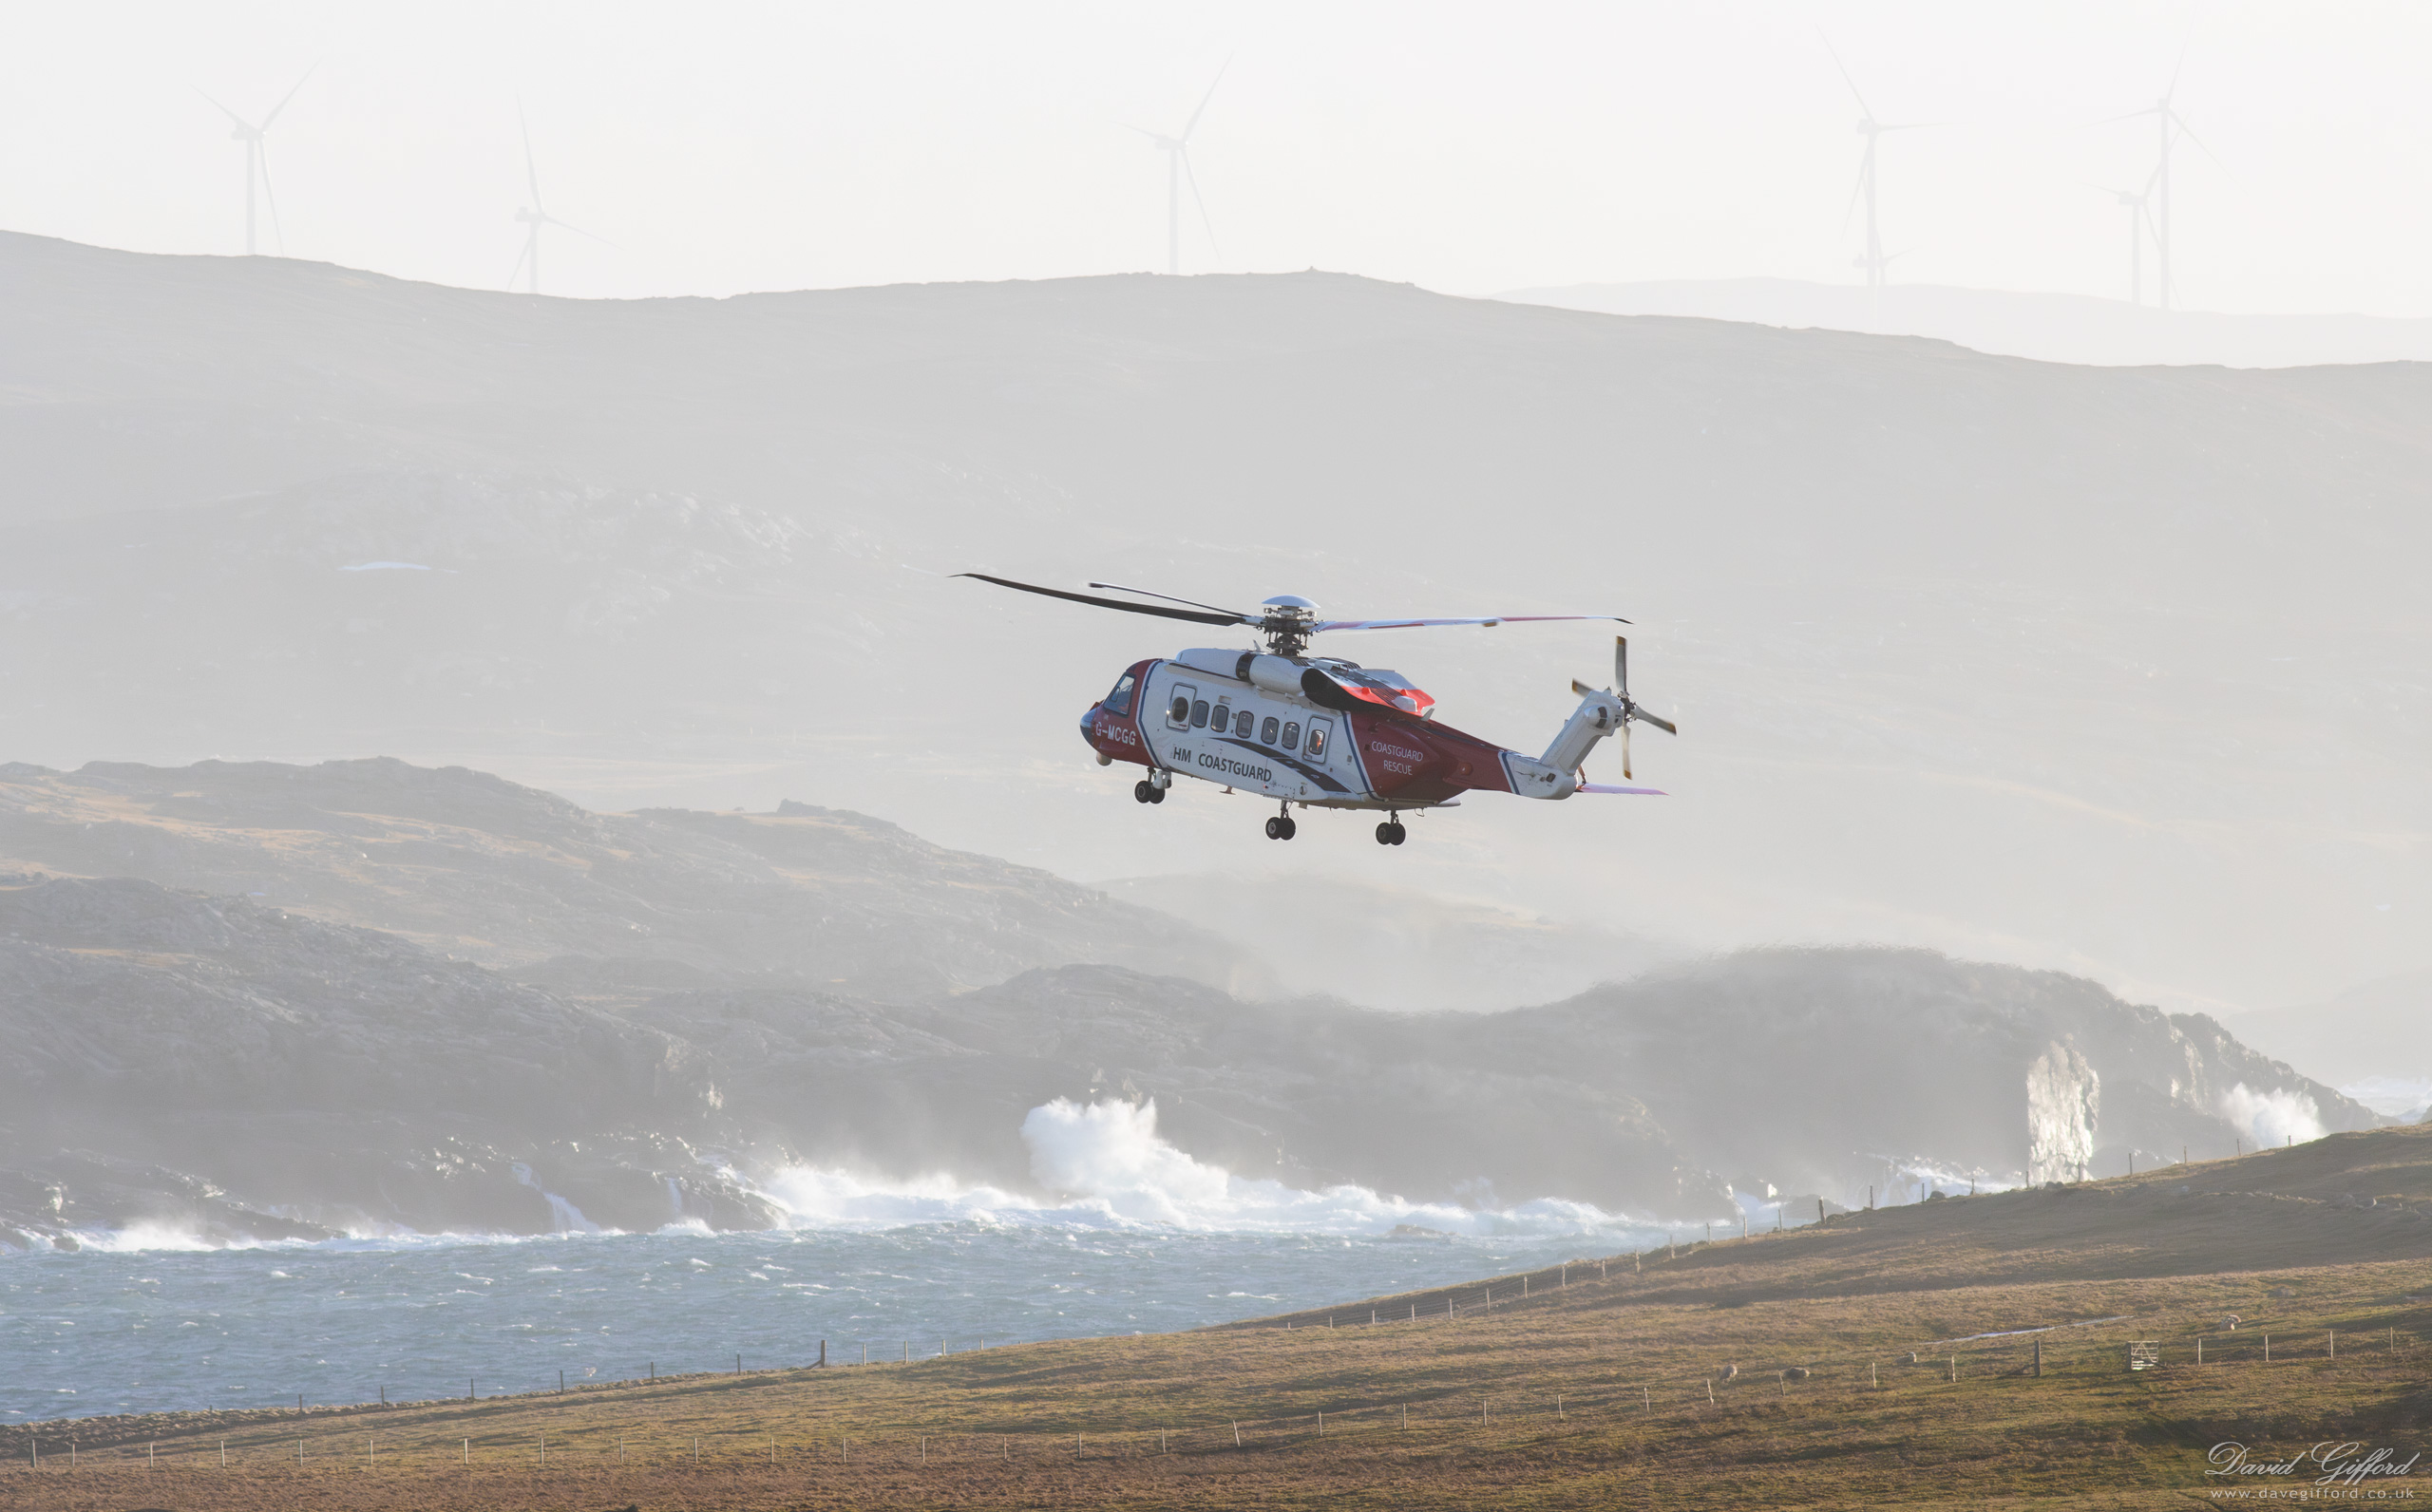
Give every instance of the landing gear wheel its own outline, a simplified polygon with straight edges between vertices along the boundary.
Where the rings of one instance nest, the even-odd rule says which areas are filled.
[[[1151,803],[1162,803],[1166,799],[1168,788],[1151,784],[1148,801]]]
[[[1297,832],[1297,822],[1287,815],[1272,822],[1276,827],[1276,837],[1281,840],[1291,841]]]
[[[1264,834],[1270,840],[1279,840],[1283,838],[1281,826],[1282,822],[1271,816],[1264,822]]]
[[[1158,801],[1157,791],[1149,781],[1144,779],[1136,783],[1133,790],[1135,801],[1141,803],[1152,803]]]
[[[1407,831],[1406,826],[1396,821],[1393,825],[1392,843],[1396,846],[1402,845],[1407,837]]]
[[[1401,845],[1407,837],[1406,827],[1397,821],[1388,821],[1378,824],[1376,831],[1377,841],[1381,845]]]

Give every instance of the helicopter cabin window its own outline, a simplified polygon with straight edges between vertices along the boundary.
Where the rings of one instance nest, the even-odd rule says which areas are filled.
[[[1279,720],[1273,716],[1268,716],[1263,721],[1259,737],[1261,743],[1271,746],[1276,743],[1279,729]]]
[[[1191,706],[1190,724],[1193,728],[1204,728],[1207,725],[1209,714],[1209,706],[1206,700],[1195,700]]]
[[[1314,759],[1320,759],[1324,756],[1329,733],[1329,721],[1313,721],[1308,728],[1306,750],[1307,755]]]
[[[1103,702],[1105,708],[1108,712],[1118,715],[1130,715],[1131,709],[1136,677],[1127,671]]]
[[[1176,685],[1168,713],[1168,720],[1170,727],[1176,729],[1186,728],[1189,721],[1195,690],[1188,685]]]
[[[1250,736],[1256,720],[1254,712],[1248,709],[1243,709],[1236,716],[1234,731],[1237,737],[1245,739]]]
[[[1300,740],[1301,727],[1297,721],[1284,723],[1281,740],[1282,748],[1288,750],[1297,748]]]

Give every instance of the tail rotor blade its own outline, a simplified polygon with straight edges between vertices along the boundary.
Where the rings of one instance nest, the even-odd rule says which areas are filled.
[[[1628,695],[1626,666],[1626,637],[1616,635],[1616,691],[1626,702]]]
[[[1622,725],[1621,737],[1624,772],[1625,783],[1633,779],[1630,757],[1629,722],[1625,720]]]
[[[1586,697],[1593,694],[1599,690],[1590,688],[1574,678],[1570,682],[1570,690],[1574,696]]]
[[[1674,723],[1662,717],[1644,710],[1634,709],[1632,714],[1633,720],[1646,722],[1669,734],[1678,735],[1678,729]]]

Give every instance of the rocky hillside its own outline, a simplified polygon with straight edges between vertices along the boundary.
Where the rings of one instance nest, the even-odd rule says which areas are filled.
[[[1322,999],[1246,1003],[1202,985],[1099,964],[1043,968],[974,991],[881,1001],[774,973],[721,979],[656,958],[641,965],[697,979],[653,987],[616,961],[553,960],[560,975],[606,973],[609,990],[543,989],[377,932],[322,922],[245,898],[207,898],[136,880],[18,878],[0,892],[0,1241],[150,1223],[218,1238],[405,1228],[541,1232],[569,1227],[762,1226],[780,1220],[754,1181],[800,1164],[898,1180],[940,1175],[1042,1195],[1074,1195],[1018,1135],[1030,1111],[1054,1099],[1154,1101],[1162,1138],[1206,1165],[1305,1190],[1348,1182],[1412,1199],[1495,1206],[1546,1197],[1691,1220],[1765,1213],[1769,1201],[1902,1201],[1966,1182],[2069,1180],[2373,1125],[2370,1112],[2245,1048],[2210,1020],[2129,1005],[2079,979],[1883,950],[1756,952],[1669,971],[1537,1009],[1489,1014],[1392,1014]]]
[[[241,898],[205,899],[140,881],[15,879],[0,888],[0,1241],[24,1242],[25,1232],[156,1225],[216,1239],[317,1236],[336,1228],[542,1232],[592,1223],[648,1228],[691,1217],[732,1226],[769,1222],[772,1211],[703,1162],[691,1142],[728,1133],[713,1062],[681,1038],[559,999],[377,933],[326,924]]]
[[[1246,954],[1178,920],[1034,869],[939,847],[880,820],[789,803],[774,813],[592,813],[555,796],[465,768],[425,769],[389,759],[301,765],[206,762],[177,769],[97,763],[68,774],[18,765],[0,766],[0,869],[90,877],[136,877],[172,889],[238,897],[335,923],[390,932],[437,952],[499,968],[523,968],[579,992],[618,992],[621,984],[696,985],[775,973],[845,992],[918,998],[1001,980],[1026,969],[1083,959],[1256,991],[1267,980]]]
[[[0,234],[0,752],[45,765],[378,753],[492,769],[600,807],[769,808],[799,793],[1074,878],[1232,874],[1288,862],[1712,948],[1790,938],[1886,940],[2074,971],[2176,1008],[2305,1002],[2323,984],[2424,970],[2429,871],[2387,838],[2432,828],[2419,563],[2432,549],[2432,367],[2088,369],[1988,356],[1928,340],[1520,307],[1340,275],[1126,277],[770,293],[721,300],[575,301],[432,287],[288,259],[144,256]],[[1346,614],[1626,614],[1639,692],[1687,732],[1635,753],[1666,802],[1469,804],[1384,854],[1357,824],[1312,815],[1287,855],[1260,839],[1261,811],[1206,789],[1145,812],[1074,740],[1073,721],[1126,664],[1196,638],[937,576],[971,567],[1061,583],[1102,577],[1228,605],[1294,591]],[[1463,728],[1540,749],[1568,710],[1568,680],[1606,681],[1610,645],[1586,627],[1511,625],[1490,632],[1343,633],[1337,652],[1408,671]]]

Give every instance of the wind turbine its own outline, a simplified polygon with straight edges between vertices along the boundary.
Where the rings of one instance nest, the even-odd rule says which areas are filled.
[[[2158,167],[2148,179],[2143,188],[2136,191],[2111,189],[2095,183],[2088,186],[2115,196],[2119,205],[2128,210],[2131,237],[2132,306],[2141,306],[2141,248],[2152,218],[2148,208],[2159,171]]]
[[[2172,304],[2171,158],[2177,137],[2184,136],[2211,156],[2214,156],[2188,125],[2174,106],[2175,92],[2186,56],[2184,50],[2164,94],[2152,106],[2109,118],[2100,124],[2153,116],[2158,134],[2158,163],[2149,182],[2149,193],[2153,195],[2153,229],[2157,255],[2157,307],[2166,311]]]
[[[1866,140],[1860,170],[1844,224],[1862,198],[1866,208],[1866,249],[1856,265],[1866,270],[1868,288],[1881,289],[1890,258],[1884,255],[1878,227],[1877,201],[1877,146],[1880,136],[1899,130],[1917,129],[1928,123],[1885,124],[1878,122],[1828,38],[1822,38],[1838,70],[1863,111],[1855,131]]]
[[[527,178],[531,200],[530,206],[517,210],[514,219],[528,226],[525,244],[509,277],[508,286],[512,290],[517,275],[528,270],[527,292],[536,295],[541,292],[539,271],[541,228],[544,225],[554,225],[612,246],[607,240],[547,214],[539,188],[527,121],[518,101],[518,119],[526,159]]]
[[[1188,158],[1188,143],[1230,63],[1228,58],[1179,134],[1171,137],[1135,126],[1130,128],[1150,138],[1153,144],[1168,156],[1168,274],[1179,274],[1179,198],[1183,182],[1187,180],[1213,248],[1216,238]]]
[[[249,256],[257,255],[256,182],[272,216],[276,239],[283,256],[283,231],[279,223],[266,159],[265,134],[314,70],[308,71],[258,125],[249,122],[198,87],[198,93],[230,118],[233,124],[231,137],[244,144],[246,183],[246,221],[245,253]]]

